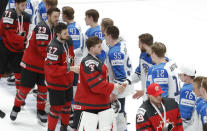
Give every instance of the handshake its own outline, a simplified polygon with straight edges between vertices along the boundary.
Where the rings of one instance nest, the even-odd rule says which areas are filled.
[[[128,84],[129,83],[125,82],[123,83],[119,84],[121,83],[115,83],[114,85],[114,89],[113,93],[117,95],[123,93]]]

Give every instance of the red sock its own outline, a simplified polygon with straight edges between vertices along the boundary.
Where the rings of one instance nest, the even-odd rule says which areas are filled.
[[[19,89],[21,77],[21,73],[14,73],[15,79],[16,89]]]
[[[65,126],[67,126],[69,123],[71,113],[70,115],[70,113],[71,103],[73,102],[67,102],[63,107],[61,111],[61,123]]]
[[[51,130],[55,130],[59,117],[62,106],[52,106],[51,105],[50,110],[48,117],[48,129]]]
[[[37,101],[37,109],[40,110],[44,110],[45,108],[45,106],[47,98],[47,87],[46,86],[42,86],[38,85]]]
[[[20,86],[18,90],[16,90],[16,95],[14,105],[18,107],[20,107],[24,102],[26,98],[28,93],[30,92],[31,88],[27,88],[23,87]]]

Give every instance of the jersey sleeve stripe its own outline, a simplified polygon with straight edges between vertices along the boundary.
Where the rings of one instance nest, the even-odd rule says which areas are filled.
[[[88,87],[90,87],[90,89],[97,86],[98,85],[103,81],[104,81],[104,78],[101,79],[97,82],[94,84]]]

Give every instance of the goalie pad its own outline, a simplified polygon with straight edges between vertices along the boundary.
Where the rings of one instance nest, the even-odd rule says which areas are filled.
[[[125,119],[124,113],[119,113],[116,119],[117,123],[117,131],[123,131],[127,130],[127,126],[126,117]]]
[[[117,117],[119,112],[121,109],[121,104],[117,99],[111,103],[111,107],[114,111],[116,117]]]
[[[78,131],[97,131],[98,117],[98,115],[96,114],[83,111],[81,115],[79,124],[78,129]]]
[[[117,131],[116,124],[116,119],[114,111],[111,107],[110,109],[105,110],[98,113],[99,123],[99,130],[97,131]]]

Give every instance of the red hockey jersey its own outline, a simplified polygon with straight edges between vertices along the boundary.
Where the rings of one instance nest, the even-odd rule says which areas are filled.
[[[67,90],[67,89],[72,87],[73,86],[74,72],[70,71],[69,73],[67,70],[67,63],[70,63],[70,66],[74,66],[74,56],[72,39],[71,38],[64,43],[64,44],[59,41],[55,38],[53,38],[53,39],[47,48],[47,55],[44,68],[45,76],[48,89],[49,88],[56,90]]]
[[[30,16],[28,13],[24,12],[23,12],[21,16],[18,16],[15,9],[13,8],[12,8],[5,11],[2,18],[0,22],[0,36],[1,36],[4,43],[7,48],[12,52],[23,52],[25,48],[25,41],[28,33],[30,21]]]
[[[110,107],[110,95],[112,92],[114,88],[114,84],[108,82],[107,77],[107,73],[108,73],[106,65],[98,59],[89,54],[84,58],[83,58],[81,63],[80,66],[80,70],[79,79],[80,83],[78,83],[78,85],[74,100],[74,110],[78,110],[97,109],[106,109]]]
[[[53,37],[53,30],[51,30],[49,26],[43,21],[41,21],[34,29],[31,37],[28,44],[23,56],[22,61],[20,65],[24,68],[28,70],[43,74],[44,72],[44,62],[46,57],[47,51],[47,47]]]
[[[148,100],[144,102],[138,110],[137,112],[136,119],[136,131],[162,131],[162,129],[164,125],[164,123],[159,115],[152,105],[149,100]],[[182,121],[179,110],[177,102],[175,102],[175,100],[171,98],[162,98],[163,100],[163,105],[165,106],[166,110],[166,121],[168,125],[168,130],[173,131],[183,131]],[[161,114],[162,112],[162,116],[164,116],[163,111],[162,109]]]

